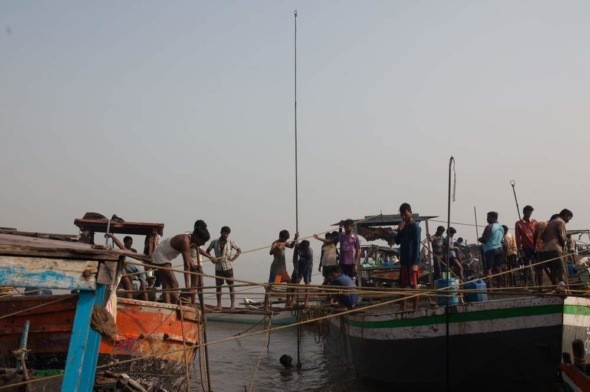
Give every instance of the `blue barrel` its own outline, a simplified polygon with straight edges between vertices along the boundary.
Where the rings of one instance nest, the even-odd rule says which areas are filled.
[[[464,289],[472,292],[465,293],[464,297],[466,302],[480,302],[488,300],[487,291],[487,287],[485,281],[481,280],[474,281],[464,284]]]
[[[437,301],[439,306],[446,306],[448,302],[448,306],[455,306],[459,304],[459,299],[457,295],[457,290],[458,284],[456,279],[452,278],[446,279],[447,278],[442,278],[437,280],[436,284],[436,288],[440,289],[448,287],[452,287],[450,289],[440,290],[440,293],[437,297]]]

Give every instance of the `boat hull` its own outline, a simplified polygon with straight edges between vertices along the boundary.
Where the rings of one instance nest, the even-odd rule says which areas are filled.
[[[590,325],[586,312],[589,308],[590,300],[554,298],[528,298],[493,301],[450,307],[448,315],[445,308],[393,314],[362,313],[335,318],[330,321],[329,335],[325,341],[329,351],[341,358],[361,376],[399,386],[403,390],[428,390],[449,384],[453,390],[506,391],[540,391],[549,390],[555,382],[557,366],[560,362],[562,350],[568,351],[563,342],[573,336],[579,336],[588,332]]]
[[[199,336],[200,313],[196,309],[183,306],[182,310],[177,306],[152,302],[124,299],[118,298],[116,323],[118,334],[115,340],[103,337],[99,350],[98,366],[109,365],[107,369],[127,374],[151,390],[162,388],[169,390],[180,390],[186,387],[186,363],[191,365],[195,358]],[[30,297],[15,297],[0,302],[0,316],[36,306],[41,307],[0,320],[0,367],[15,367],[15,361],[10,352],[18,346],[25,321],[30,320],[28,344],[30,351],[27,362],[29,368],[39,370],[64,368],[71,334],[72,323],[75,315],[76,299],[62,296],[63,301],[47,305],[61,296],[32,296]]]

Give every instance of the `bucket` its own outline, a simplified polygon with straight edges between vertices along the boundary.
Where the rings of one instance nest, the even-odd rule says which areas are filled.
[[[458,284],[456,279],[452,278],[448,279],[442,278],[436,281],[436,289],[442,289],[447,287],[451,287],[450,289],[440,290],[439,293],[440,293],[437,297],[437,302],[439,306],[447,306],[447,302],[449,306],[455,306],[459,304],[459,299],[457,295],[457,290]]]
[[[485,281],[481,280],[474,281],[464,284],[464,289],[472,292],[465,293],[464,297],[466,302],[482,302],[488,300],[487,291],[487,287]]]

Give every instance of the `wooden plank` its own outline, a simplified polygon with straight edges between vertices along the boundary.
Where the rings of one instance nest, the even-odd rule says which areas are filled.
[[[53,259],[30,257],[0,256],[0,286],[31,287],[35,287],[53,289],[69,289],[67,290],[79,289],[94,290],[96,287],[96,274],[98,267],[98,261],[92,260],[86,260],[84,261],[76,260]]]
[[[112,249],[107,249],[103,247],[94,245],[90,245],[78,242],[66,241],[7,234],[0,233],[0,255],[16,255],[36,257],[47,257],[100,260],[119,260],[120,253]]]
[[[111,222],[108,230],[112,233],[139,235],[147,235],[156,234],[163,235],[164,223],[133,222]],[[108,219],[75,219],[74,224],[82,230],[88,230],[96,232],[106,232],[108,224]]]
[[[79,296],[66,363],[64,378],[61,391],[64,392],[91,392],[94,384],[94,379],[98,357],[98,351],[101,338],[100,334],[91,328],[90,322],[93,310],[95,304],[100,306],[104,305],[106,289],[105,285],[99,285],[96,291],[81,290]]]

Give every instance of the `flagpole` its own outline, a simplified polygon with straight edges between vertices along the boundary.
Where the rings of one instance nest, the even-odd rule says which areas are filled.
[[[298,143],[297,120],[297,9],[294,12],[294,124],[295,146],[295,205],[296,233],[300,232],[299,231],[299,225],[298,202]]]

